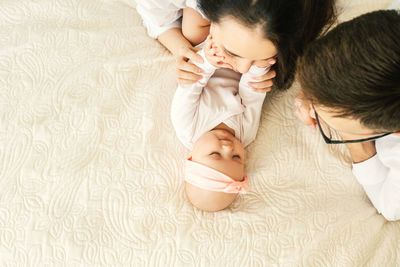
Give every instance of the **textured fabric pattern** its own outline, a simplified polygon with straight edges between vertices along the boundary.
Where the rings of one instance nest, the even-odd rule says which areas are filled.
[[[257,138],[247,149],[247,170],[252,187],[248,194],[240,195],[229,209],[216,213],[201,212],[193,208],[184,195],[182,178],[185,158],[188,152],[176,137],[169,116],[172,97],[177,86],[174,77],[174,60],[164,48],[148,36],[134,7],[135,3],[130,1],[70,0],[2,0],[0,4],[0,266],[255,266],[394,266],[400,262],[400,222],[388,222],[377,213],[352,174],[349,158],[342,146],[326,146],[317,132],[302,126],[294,116],[293,98],[297,89],[296,85],[283,95],[267,95]],[[342,1],[344,20],[364,12],[388,6],[388,1],[364,0]]]

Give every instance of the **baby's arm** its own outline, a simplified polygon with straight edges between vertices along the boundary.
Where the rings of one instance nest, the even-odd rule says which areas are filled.
[[[194,46],[198,45],[205,40],[209,33],[210,23],[207,19],[203,18],[201,14],[192,8],[188,7],[183,10],[182,23],[182,32],[184,37]]]
[[[171,120],[177,135],[180,140],[186,147],[190,147],[191,140],[194,134],[195,124],[201,94],[208,81],[215,71],[217,69],[207,61],[204,55],[204,51],[202,50],[197,53],[205,60],[203,64],[194,63],[200,67],[204,69],[204,74],[202,79],[195,83],[186,85],[179,85],[176,91],[172,101],[171,108]]]
[[[261,93],[256,91],[248,84],[250,81],[254,81],[254,77],[262,76],[270,70],[266,68],[260,68],[253,65],[247,73],[243,74],[239,83],[239,92],[244,110],[242,123],[244,131],[246,132],[244,141],[242,140],[244,145],[246,146],[255,139],[259,125],[263,103],[265,98],[266,94],[265,92]]]

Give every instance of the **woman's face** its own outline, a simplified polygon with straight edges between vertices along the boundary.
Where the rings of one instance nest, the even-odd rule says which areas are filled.
[[[261,27],[258,26],[251,28],[240,23],[235,19],[229,16],[220,20],[220,23],[211,23],[210,32],[213,38],[213,40],[220,49],[225,58],[223,62],[231,65],[233,70],[242,73],[246,73],[253,64],[260,66],[266,66],[269,60],[277,56],[278,51],[274,44],[269,40],[265,38]]]

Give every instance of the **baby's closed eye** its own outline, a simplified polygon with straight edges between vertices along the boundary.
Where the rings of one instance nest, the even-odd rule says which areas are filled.
[[[215,151],[213,152],[212,152],[208,155],[215,157],[221,157],[221,154],[219,152]]]
[[[216,151],[212,152],[209,155],[215,158],[221,158],[222,156],[220,152]],[[236,159],[241,160],[241,156],[237,154],[234,154],[232,157],[232,159]]]

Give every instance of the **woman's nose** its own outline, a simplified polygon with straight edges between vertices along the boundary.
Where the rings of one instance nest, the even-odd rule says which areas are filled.
[[[251,60],[243,59],[239,59],[237,62],[237,71],[243,74],[248,72],[253,63]]]

